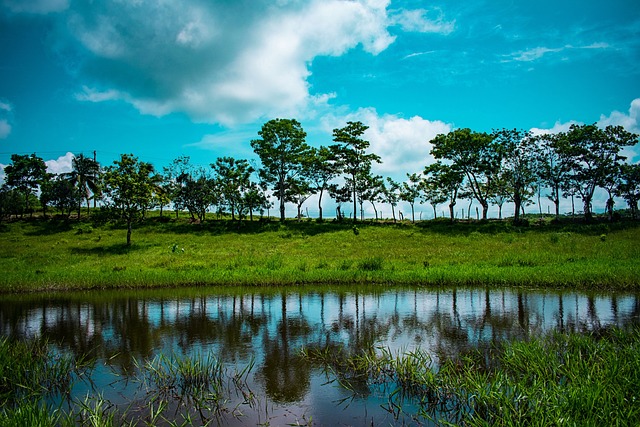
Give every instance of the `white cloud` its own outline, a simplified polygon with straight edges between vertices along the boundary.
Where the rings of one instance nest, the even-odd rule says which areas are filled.
[[[640,98],[636,98],[631,102],[630,107],[627,113],[614,111],[608,115],[602,114],[596,124],[602,128],[610,125],[615,126],[621,126],[629,132],[636,134],[640,134]],[[582,125],[583,123],[576,121],[571,121],[563,123],[557,121],[552,128],[534,128],[530,129],[534,135],[549,134],[554,134],[562,132],[567,132],[572,125]],[[622,149],[621,154],[625,156],[631,161],[637,161],[640,157],[640,147],[637,143],[635,146]]]
[[[47,168],[47,172],[56,174],[67,173],[72,171],[72,161],[74,157],[73,153],[68,152],[63,156],[61,156],[54,160],[49,160],[45,161]]]
[[[414,10],[402,10],[392,16],[392,22],[397,25],[398,25],[405,31],[411,32],[432,33],[449,34],[453,32],[455,28],[455,21],[446,21],[441,12],[438,13],[438,17],[434,19],[429,18],[429,11],[422,9],[416,9]]]
[[[513,53],[507,57],[504,62],[516,61],[519,62],[533,62],[543,57],[548,54],[559,53],[567,51],[586,50],[594,50],[609,49],[610,45],[603,42],[593,43],[589,45],[580,46],[566,45],[558,48],[538,47]],[[562,57],[561,60],[567,60],[567,57]]]
[[[621,126],[631,133],[640,134],[640,98],[636,98],[631,103],[628,113],[624,113],[617,111],[612,112],[609,116],[601,115],[598,124],[603,127],[610,125],[617,126]]]
[[[552,128],[531,128],[530,130],[533,135],[541,135],[556,134],[562,132],[567,132],[572,125],[577,125],[582,124],[575,121],[571,121],[563,123],[557,121]]]
[[[76,99],[92,102],[118,100],[130,103],[143,113],[159,116],[182,111],[196,121],[221,123],[228,126],[268,117],[284,116],[309,117],[325,106],[332,95],[312,92],[309,82],[311,64],[317,56],[340,56],[359,46],[368,53],[376,55],[388,48],[396,39],[388,30],[393,25],[409,31],[449,33],[453,28],[453,22],[445,21],[440,12],[433,19],[426,10],[387,11],[391,0],[291,0],[274,2],[269,0],[207,1],[187,0],[94,2],[89,0],[77,0],[64,15],[65,24],[57,26],[70,46],[79,47],[82,58],[81,77],[88,79]]]
[[[386,114],[381,116],[372,108],[364,108],[340,118],[333,116],[326,117],[323,124],[326,130],[345,126],[347,121],[360,121],[369,127],[364,136],[371,144],[369,150],[382,158],[383,164],[374,166],[374,172],[400,180],[406,180],[406,173],[414,173],[421,172],[426,165],[435,162],[430,153],[432,147],[429,142],[437,135],[449,133],[453,129],[452,125],[437,120],[435,121],[427,120],[419,116],[414,116],[408,119],[393,115]]]
[[[12,130],[12,115],[13,107],[9,102],[0,100],[0,139],[6,139],[10,134]]]
[[[8,121],[4,119],[0,119],[0,139],[4,139],[8,137],[8,136],[11,132],[12,127],[8,122]]]
[[[22,13],[45,14],[53,12],[61,12],[69,7],[68,0],[3,0],[2,5],[14,13]]]

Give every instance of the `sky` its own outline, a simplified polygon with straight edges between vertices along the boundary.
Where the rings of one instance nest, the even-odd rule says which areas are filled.
[[[0,0],[0,169],[10,163],[10,154],[36,154],[46,160],[51,172],[68,172],[73,154],[95,155],[102,165],[109,165],[122,153],[131,153],[161,169],[179,156],[188,155],[194,165],[207,166],[221,156],[257,159],[249,144],[266,121],[275,118],[296,118],[308,134],[307,143],[316,146],[332,144],[332,130],[357,119],[369,127],[365,137],[384,162],[373,171],[400,180],[432,163],[430,139],[459,127],[488,132],[494,129],[515,128],[545,132],[566,130],[572,124],[623,125],[627,130],[640,134],[640,4],[635,0],[586,1],[451,0],[429,1],[393,0]],[[625,151],[631,162],[640,161],[640,146]]]

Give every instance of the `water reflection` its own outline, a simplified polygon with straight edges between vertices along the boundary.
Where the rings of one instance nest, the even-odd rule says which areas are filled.
[[[181,354],[211,351],[225,363],[240,367],[255,361],[253,389],[277,406],[296,402],[308,412],[327,404],[319,402],[318,389],[323,380],[298,354],[303,346],[344,346],[353,350],[377,343],[394,351],[412,349],[419,346],[430,353],[436,362],[444,357],[454,357],[471,347],[497,340],[526,338],[552,329],[566,331],[590,329],[610,325],[624,327],[640,321],[640,303],[638,294],[587,295],[578,293],[497,289],[445,289],[320,288],[295,290],[289,288],[277,291],[226,291],[202,289],[22,296],[4,296],[0,304],[0,334],[17,338],[45,337],[77,355],[90,355],[119,373],[134,372],[137,361],[145,361],[162,352]],[[313,420],[323,419],[319,413]]]

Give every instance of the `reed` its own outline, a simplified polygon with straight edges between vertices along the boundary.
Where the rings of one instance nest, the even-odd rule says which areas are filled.
[[[637,386],[640,382],[640,328],[636,327],[630,330],[608,329],[588,333],[552,334],[528,341],[502,343],[473,351],[456,360],[445,360],[438,368],[434,365],[429,355],[420,350],[393,355],[387,350],[378,351],[373,358],[371,352],[355,355],[320,349],[306,349],[302,355],[332,372],[340,372],[343,366],[355,366],[354,371],[367,373],[366,381],[369,387],[382,383],[387,386],[389,411],[399,416],[403,413],[411,417],[434,421],[437,425],[496,426],[545,425],[638,425],[640,421],[640,402],[637,397]],[[406,414],[407,408],[416,408],[416,413]]]

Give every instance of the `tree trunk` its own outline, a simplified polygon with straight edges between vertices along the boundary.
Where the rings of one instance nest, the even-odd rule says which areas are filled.
[[[489,206],[487,202],[485,201],[484,201],[481,203],[482,207],[482,218],[483,220],[487,220],[488,216],[488,212]]]
[[[321,223],[323,219],[322,202],[323,190],[321,189],[320,193],[319,194],[318,204],[319,214],[319,220]]]
[[[520,195],[518,192],[514,193],[514,224],[519,224],[520,220],[520,215],[522,200]]]
[[[129,246],[131,245],[132,224],[132,222],[131,218],[127,218],[127,241],[126,245]]]

